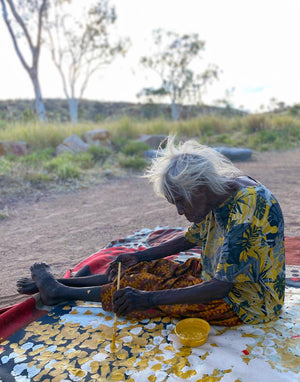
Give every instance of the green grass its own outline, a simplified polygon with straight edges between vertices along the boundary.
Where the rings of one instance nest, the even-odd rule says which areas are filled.
[[[286,150],[300,145],[300,119],[298,115],[260,114],[230,117],[210,115],[205,115],[192,119],[175,122],[161,118],[145,121],[127,117],[123,117],[112,121],[87,122],[74,125],[67,123],[52,123],[40,124],[36,122],[8,123],[1,125],[0,134],[0,141],[26,141],[29,148],[28,156],[18,157],[11,154],[0,158],[0,175],[6,176],[36,185],[45,184],[51,182],[84,179],[92,172],[99,172],[115,168],[129,169],[141,172],[147,164],[143,154],[149,147],[143,143],[135,141],[139,135],[148,134],[157,134],[162,135],[177,134],[179,138],[197,138],[200,143],[212,146],[228,146],[245,147],[260,151],[271,150]],[[76,134],[82,138],[85,132],[91,130],[100,128],[107,129],[111,136],[111,147],[90,146],[89,151],[75,155],[67,154],[56,156],[55,152],[56,146],[72,134]]]

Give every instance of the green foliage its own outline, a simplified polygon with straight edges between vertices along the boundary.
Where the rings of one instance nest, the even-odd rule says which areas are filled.
[[[55,151],[54,148],[49,147],[45,149],[39,149],[25,156],[21,157],[20,157],[19,161],[25,164],[35,167],[39,167],[44,161],[48,161],[49,160],[55,155]]]
[[[149,52],[149,55],[141,58],[141,63],[144,67],[153,71],[159,75],[161,83],[158,88],[149,87],[142,89],[138,96],[146,97],[149,101],[156,98],[165,98],[167,95],[172,101],[172,118],[176,121],[179,117],[181,111],[177,104],[187,100],[191,103],[191,100],[196,104],[201,101],[201,92],[205,85],[209,83],[214,79],[218,77],[218,67],[211,65],[201,73],[196,73],[194,69],[200,58],[200,53],[204,50],[205,42],[199,39],[198,34],[186,34],[180,35],[174,32],[158,29],[153,31],[153,40],[155,48],[153,52]]]
[[[38,187],[44,183],[47,183],[51,181],[52,179],[50,175],[43,172],[29,172],[25,174],[24,179],[28,182],[33,186]]]
[[[101,147],[96,145],[92,145],[89,149],[89,153],[92,155],[94,162],[98,162],[102,164],[113,154],[112,150],[106,147]]]
[[[147,165],[148,163],[146,159],[139,156],[121,156],[120,154],[118,162],[120,166],[121,167],[127,169],[131,169],[139,171],[140,170],[144,169]]]
[[[25,123],[32,122],[36,122],[37,120],[35,112],[31,109],[25,109],[22,113],[22,117],[21,117],[23,122]]]
[[[71,157],[69,157],[70,162],[74,162],[73,163],[78,165],[81,169],[89,169],[93,167],[94,165],[93,155],[91,153],[87,152],[83,152],[72,155]]]
[[[0,210],[0,221],[5,219],[9,217],[9,214],[7,206],[5,208]]]
[[[246,132],[249,133],[254,133],[265,130],[270,128],[270,122],[266,115],[250,115],[244,118],[244,127]]]
[[[143,153],[149,149],[151,148],[146,144],[142,142],[136,141],[131,141],[121,149],[121,152],[128,156],[132,155],[139,156],[143,155]]]
[[[10,160],[9,160],[5,157],[0,157],[0,175],[4,175],[9,173],[11,169],[13,164],[12,164]]]
[[[73,162],[74,158],[72,154],[62,154],[52,159],[44,165],[45,169],[51,172],[55,173],[58,179],[63,180],[72,179],[76,179],[80,177],[81,173],[79,166]]]

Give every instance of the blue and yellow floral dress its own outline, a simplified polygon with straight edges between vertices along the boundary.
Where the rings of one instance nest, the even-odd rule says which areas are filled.
[[[279,203],[269,190],[259,183],[255,186],[241,188],[231,197],[209,214],[203,222],[191,224],[184,236],[191,242],[202,247],[202,276],[206,281],[212,278],[233,283],[234,285],[225,300],[244,323],[254,324],[268,321],[277,317],[283,305],[284,300],[285,280],[284,222]]]

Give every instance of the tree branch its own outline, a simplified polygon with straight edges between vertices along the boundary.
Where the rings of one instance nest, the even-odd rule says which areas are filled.
[[[11,9],[13,15],[18,23],[22,29],[28,42],[31,51],[33,51],[34,47],[30,36],[27,28],[23,20],[17,11],[12,0],[6,0],[8,3]]]
[[[10,34],[13,41],[13,44],[15,48],[17,54],[21,62],[25,69],[29,74],[31,73],[31,69],[29,65],[26,62],[19,48],[19,46],[15,35],[9,21],[6,7],[5,2],[5,0],[0,0],[2,5],[3,13],[3,17],[8,29]]]

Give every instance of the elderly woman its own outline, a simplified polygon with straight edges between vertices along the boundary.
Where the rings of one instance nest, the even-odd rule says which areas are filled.
[[[213,324],[231,326],[243,323],[260,323],[275,319],[283,306],[285,282],[284,224],[281,209],[274,195],[264,186],[248,176],[242,176],[239,170],[229,161],[215,150],[191,141],[175,146],[173,138],[169,138],[166,147],[153,162],[146,175],[154,185],[155,191],[176,207],[179,215],[184,215],[191,224],[183,235],[157,246],[131,254],[122,254],[111,264],[105,274],[88,276],[79,278],[55,280],[45,264],[35,264],[31,269],[33,279],[41,294],[42,301],[49,305],[68,300],[101,301],[104,310],[112,310],[119,315],[127,315],[138,318],[163,316],[182,317],[200,317]],[[196,246],[201,246],[201,258],[190,258],[183,264],[163,258],[190,249]],[[120,290],[116,291],[117,262],[122,262]],[[19,280],[19,291],[25,293],[26,281]]]

